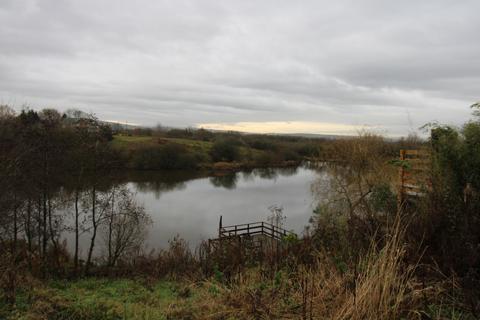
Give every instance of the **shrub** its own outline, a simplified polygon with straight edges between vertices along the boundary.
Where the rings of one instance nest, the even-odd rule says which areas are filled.
[[[305,143],[296,148],[296,151],[300,156],[305,157],[316,157],[320,156],[321,148],[319,144],[309,143]]]
[[[229,162],[238,160],[240,159],[239,144],[240,144],[238,140],[231,138],[218,139],[220,140],[215,141],[210,152],[212,159],[217,162],[220,161],[225,161]]]
[[[300,155],[295,151],[291,149],[287,148],[288,149],[284,149],[281,151],[283,160],[286,161],[300,161],[301,159]]]
[[[199,164],[205,160],[202,154],[188,149],[183,145],[172,143],[167,143],[167,144],[155,146],[146,146],[136,150],[133,154],[132,163],[134,168],[146,170],[165,169],[195,169]]]
[[[268,150],[273,151],[277,149],[277,145],[274,143],[270,141],[265,140],[265,139],[258,138],[254,140],[250,142],[249,141],[249,146],[255,149],[262,150]]]
[[[281,159],[279,158],[278,154],[276,154],[268,152],[263,152],[254,156],[253,160],[257,165],[266,167],[267,166],[272,166],[279,163]]]

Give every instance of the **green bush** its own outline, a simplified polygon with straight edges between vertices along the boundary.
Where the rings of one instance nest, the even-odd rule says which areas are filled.
[[[214,142],[210,154],[212,158],[215,162],[223,161],[230,162],[240,160],[240,156],[239,147],[240,143],[238,140],[231,138],[226,138],[224,139],[220,139]]]
[[[291,149],[283,149],[281,152],[283,160],[286,161],[299,161],[301,160],[301,156],[298,153]]]
[[[173,143],[169,143],[162,146],[146,146],[135,151],[132,156],[132,166],[137,169],[147,170],[164,169],[193,169],[197,168],[199,164],[205,160],[203,155],[195,151],[187,149],[185,146]]]
[[[259,166],[263,167],[275,165],[279,163],[281,159],[279,158],[278,154],[273,153],[269,152],[263,152],[258,154],[253,157],[253,161]]]
[[[252,148],[260,150],[266,150],[273,151],[277,149],[277,145],[274,143],[270,141],[268,141],[264,139],[259,138],[249,142],[248,145]]]
[[[395,214],[397,210],[397,198],[395,193],[391,189],[389,185],[385,184],[381,184],[373,187],[370,195],[368,199],[369,203],[376,212],[380,213]]]
[[[305,143],[296,148],[296,151],[300,156],[305,157],[316,157],[320,156],[321,148],[319,144],[309,143]]]

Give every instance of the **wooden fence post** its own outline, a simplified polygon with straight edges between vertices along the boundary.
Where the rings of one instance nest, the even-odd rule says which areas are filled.
[[[220,215],[219,224],[219,239],[222,235],[222,230],[221,232],[222,228],[222,215]]]
[[[400,158],[401,164],[400,162],[399,179],[399,183],[397,199],[398,208],[400,208],[403,202],[404,176],[404,169],[403,165],[404,165],[403,161],[405,160],[405,156],[406,152],[405,150],[400,150]]]

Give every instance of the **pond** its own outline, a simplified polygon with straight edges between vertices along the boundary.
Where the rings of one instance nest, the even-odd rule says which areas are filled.
[[[271,214],[270,207],[275,206],[281,208],[286,219],[284,228],[300,234],[308,224],[317,203],[315,195],[312,191],[312,184],[323,174],[319,171],[305,166],[291,168],[279,168],[257,169],[208,177],[204,172],[134,172],[124,173],[121,179],[110,184],[122,184],[135,193],[137,202],[145,207],[146,212],[151,216],[153,222],[148,231],[146,244],[148,249],[160,249],[168,246],[168,241],[177,235],[186,240],[193,249],[202,241],[217,236],[219,219],[223,215],[223,225],[229,225],[262,221],[266,221]],[[82,234],[81,239],[82,250],[85,254],[89,238],[88,234]],[[68,235],[68,246],[73,246],[73,239]]]

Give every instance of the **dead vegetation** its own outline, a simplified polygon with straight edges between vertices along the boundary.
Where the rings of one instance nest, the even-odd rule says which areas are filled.
[[[345,271],[329,257],[317,252],[314,263],[309,265],[298,264],[293,267],[279,267],[273,275],[263,266],[249,269],[237,274],[228,281],[220,273],[208,280],[195,284],[196,297],[192,304],[174,305],[167,311],[170,319],[352,319],[422,319],[422,298],[430,293],[428,289],[422,289],[414,275],[417,265],[410,265],[404,262],[406,249],[404,241],[404,231],[400,226],[399,218],[381,249],[372,243],[368,252],[358,263]]]

